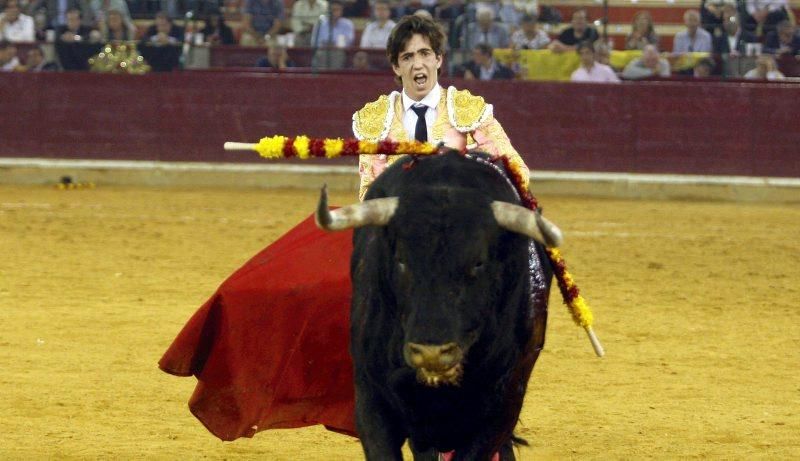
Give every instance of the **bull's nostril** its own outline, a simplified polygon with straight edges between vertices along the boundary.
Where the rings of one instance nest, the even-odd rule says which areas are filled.
[[[426,345],[411,343],[407,343],[404,352],[406,362],[413,367],[418,368],[425,368],[433,370],[438,370],[447,369],[458,364],[461,360],[462,356],[461,351],[457,343],[450,343],[443,345]]]
[[[412,367],[420,367],[424,364],[425,360],[424,350],[424,346],[419,345],[411,343],[407,343],[405,349],[406,360]]]

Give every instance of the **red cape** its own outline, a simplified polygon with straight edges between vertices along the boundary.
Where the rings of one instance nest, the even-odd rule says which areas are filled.
[[[352,231],[329,233],[319,230],[310,217],[252,258],[225,281],[216,292],[189,320],[158,363],[164,372],[180,376],[196,376],[198,383],[189,401],[190,410],[213,434],[223,440],[251,437],[258,431],[273,428],[289,428],[321,424],[332,430],[355,435],[353,369],[349,351],[349,323],[351,292],[349,265],[352,248]]]

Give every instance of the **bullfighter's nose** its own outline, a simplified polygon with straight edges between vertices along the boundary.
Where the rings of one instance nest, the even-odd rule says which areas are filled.
[[[406,362],[413,368],[423,368],[433,371],[441,371],[449,369],[461,362],[463,355],[461,349],[456,343],[452,342],[444,345],[427,345],[411,343],[407,343],[404,349],[404,354]]]

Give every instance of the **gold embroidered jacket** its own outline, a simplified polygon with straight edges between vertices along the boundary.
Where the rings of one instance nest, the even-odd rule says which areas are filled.
[[[473,95],[467,90],[458,90],[452,86],[443,91],[437,107],[437,118],[431,128],[429,139],[431,143],[438,143],[443,140],[447,131],[452,127],[466,136],[467,147],[480,149],[494,155],[504,155],[522,171],[526,188],[529,175],[529,170],[510,142],[502,127],[494,117],[492,105],[486,103],[482,97]],[[368,103],[353,115],[353,133],[358,140],[380,141],[386,139],[399,140],[411,139],[402,124],[403,112],[402,95],[396,91],[388,95],[382,95],[376,101]],[[359,197],[362,200],[367,189],[375,177],[372,166],[375,156],[369,155],[361,155],[359,161],[359,170],[361,177]],[[390,156],[387,160],[390,165],[400,156]]]

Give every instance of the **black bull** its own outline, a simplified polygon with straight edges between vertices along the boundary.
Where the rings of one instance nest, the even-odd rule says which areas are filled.
[[[351,270],[353,289],[351,320],[351,352],[355,366],[356,427],[368,460],[401,460],[401,445],[409,438],[416,459],[428,459],[435,452],[455,451],[455,460],[488,460],[498,451],[503,459],[514,459],[512,445],[513,435],[530,375],[544,343],[548,300],[552,270],[542,247],[527,236],[500,226],[492,205],[497,202],[520,203],[509,181],[494,166],[453,153],[418,160],[402,159],[384,172],[369,189],[364,204],[377,203],[389,197],[391,207],[377,221],[356,224]],[[317,216],[323,227],[332,220],[323,199]]]

